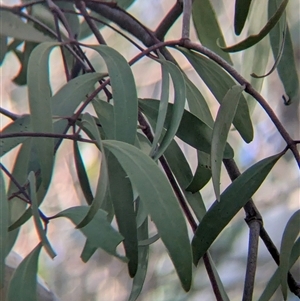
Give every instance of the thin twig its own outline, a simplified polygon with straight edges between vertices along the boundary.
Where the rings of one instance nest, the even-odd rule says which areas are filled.
[[[183,13],[182,30],[182,39],[189,39],[190,37],[190,23],[192,11],[192,0],[183,0]]]
[[[0,108],[0,114],[4,115],[12,120],[15,120],[21,117],[20,115],[16,114],[13,113],[1,107]]]

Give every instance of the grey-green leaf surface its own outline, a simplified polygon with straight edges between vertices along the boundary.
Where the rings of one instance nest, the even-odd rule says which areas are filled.
[[[228,91],[222,101],[217,114],[213,129],[212,139],[211,146],[211,167],[212,179],[213,185],[217,200],[220,201],[220,188],[221,168],[223,156],[224,151],[230,128],[242,93],[244,89],[244,87],[237,85],[235,85]]]
[[[270,33],[270,41],[274,57],[277,58],[279,50],[278,48],[282,39],[282,33],[283,25],[286,25],[286,32],[285,36],[284,47],[281,58],[277,66],[277,71],[286,93],[288,97],[291,101],[298,100],[299,98],[299,78],[298,73],[296,68],[297,64],[295,56],[294,49],[288,24],[282,24],[285,23],[284,16],[282,17],[276,25],[274,29]],[[279,0],[268,1],[268,10],[269,16],[273,15],[278,8],[280,4]]]
[[[4,283],[5,263],[5,258],[7,254],[8,235],[9,217],[9,213],[8,200],[7,198],[5,184],[3,176],[2,170],[0,170],[0,288],[2,288]]]
[[[279,286],[280,284],[281,277],[279,268],[277,268],[277,269],[270,279],[263,292],[258,300],[259,301],[269,301]],[[299,237],[293,246],[291,253],[289,264],[289,268],[291,268],[299,258],[300,254],[300,239]]]
[[[0,34],[10,37],[16,38],[24,41],[39,42],[54,41],[49,36],[45,35],[40,31],[35,28],[32,24],[23,22],[21,17],[19,17],[8,11],[3,10],[3,8],[0,8],[0,20],[1,18]]]
[[[3,35],[0,34],[0,66],[1,66],[3,62],[6,55],[8,49],[7,44],[7,36]]]
[[[40,252],[42,245],[40,242],[26,257],[20,264],[15,271],[10,282],[8,290],[7,301],[26,301],[30,300],[33,301],[37,301],[37,278],[38,260]]]
[[[56,256],[56,254],[52,248],[47,238],[45,230],[44,230],[41,222],[36,193],[36,181],[34,172],[31,171],[28,176],[29,185],[30,189],[31,206],[36,230],[42,244],[49,255],[52,259]]]
[[[130,67],[124,57],[114,49],[104,45],[99,46],[89,46],[100,54],[106,63],[110,79],[114,104],[115,139],[129,143],[134,144],[136,135],[138,111],[137,91],[133,75]]]
[[[215,201],[203,218],[196,231],[192,243],[193,255],[194,263],[197,264],[200,259],[205,253],[220,233],[230,221],[249,200],[263,182],[270,171],[282,155],[282,153],[278,154],[264,159],[255,164],[248,169],[229,185],[221,195],[220,202]]]
[[[269,34],[269,33],[278,22],[280,18],[284,12],[289,0],[283,0],[280,5],[276,11],[270,18],[267,23],[261,30],[258,34],[254,35],[251,35],[244,40],[234,45],[226,47],[224,46],[220,46],[221,49],[226,52],[235,52],[244,50],[256,44]]]
[[[100,248],[107,252],[107,253],[117,257],[118,258],[123,259],[125,258],[116,253],[116,249],[117,247],[123,239],[122,235],[113,228],[110,224],[107,219],[107,213],[101,209],[97,211],[97,212],[93,219],[85,226],[79,229],[86,237],[89,241],[90,246],[92,246],[96,248]],[[77,226],[87,214],[89,210],[89,208],[85,206],[76,206],[65,210],[59,213],[53,218],[64,217],[68,218]]]
[[[74,4],[69,2],[59,2],[56,4],[60,9],[70,12],[64,14],[69,27],[71,31],[72,37],[78,37],[80,30],[80,26],[79,17],[76,13],[75,15],[75,9]]]
[[[201,120],[191,113],[185,110],[184,110],[180,125],[177,131],[176,136],[182,140],[186,143],[197,149],[210,154],[211,146],[212,128],[211,128]],[[149,118],[153,121],[155,121],[157,117],[159,105],[159,101],[152,99],[144,99],[139,101],[139,105],[143,113]],[[173,104],[169,103],[168,108],[167,115],[165,121],[165,128],[168,128],[169,123],[171,119],[173,107]],[[228,143],[224,152],[224,158],[233,158],[233,150]]]
[[[236,84],[234,80],[219,66],[216,63],[202,55],[192,52],[183,48],[178,48],[187,58],[195,70],[211,91],[215,97],[218,102],[221,103],[225,95],[230,88]],[[240,134],[244,141],[248,143],[252,141],[253,137],[253,130],[252,123],[250,118],[249,109],[246,100],[242,94],[237,109],[236,114],[234,118],[233,123],[235,127]]]
[[[37,133],[53,133],[52,117],[51,92],[49,77],[49,57],[50,53],[57,43],[46,42],[35,47],[30,56],[28,64],[27,76],[28,90],[29,104],[31,116],[31,123],[33,131]],[[54,141],[55,140],[43,137],[33,139],[38,152],[38,157],[40,165],[43,185],[46,190],[50,184],[54,160]]]
[[[99,132],[96,125],[95,121],[91,115],[87,113],[85,113],[82,118],[82,122],[85,123],[85,126],[90,132],[97,141],[97,146],[101,152],[101,162],[100,173],[96,190],[95,197],[90,207],[89,211],[87,215],[77,226],[79,228],[86,226],[94,217],[101,206],[105,197],[108,184],[108,177],[107,164],[105,156],[104,150]]]
[[[191,284],[192,263],[191,252],[185,219],[172,189],[168,181],[160,169],[152,159],[137,148],[125,143],[118,141],[111,141],[107,140],[103,142],[105,147],[114,154],[125,171],[151,216],[161,238],[167,249],[171,259],[174,265],[182,285],[187,292],[190,288]]]
[[[199,39],[201,43],[208,48],[213,51],[224,59],[229,63],[232,64],[232,62],[229,54],[222,51],[218,46],[216,42],[219,38],[225,45],[225,41],[223,36],[222,31],[219,25],[216,14],[210,0],[193,0],[192,12],[193,22]]]
[[[287,280],[287,276],[290,266],[290,259],[293,246],[295,241],[299,234],[300,230],[300,210],[297,210],[292,216],[289,220],[285,228],[282,238],[280,250],[280,261],[279,268],[281,287],[282,292],[284,300],[287,300],[288,285]]]
[[[241,1],[243,0],[237,0],[235,1],[235,5],[234,24],[235,34],[238,35],[242,32],[243,29],[247,18],[251,3],[251,0]]]

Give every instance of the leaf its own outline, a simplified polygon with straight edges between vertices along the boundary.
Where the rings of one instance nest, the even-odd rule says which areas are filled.
[[[53,133],[52,119],[51,94],[49,79],[49,56],[51,51],[58,43],[45,42],[45,43],[38,45],[31,53],[28,64],[27,76],[29,104],[31,116],[31,123],[33,131],[37,133]],[[32,139],[36,145],[41,171],[42,180],[44,188],[47,190],[51,180],[54,158],[53,154],[54,150],[54,143],[53,139],[42,137]]]
[[[110,189],[110,197],[112,201],[114,208],[116,219],[118,225],[119,231],[124,238],[123,242],[126,256],[129,260],[128,265],[129,274],[132,278],[136,274],[138,266],[138,252],[137,231],[136,218],[134,210],[133,194],[130,181],[125,172],[113,154],[109,153],[107,157],[108,173],[109,177]]]
[[[103,58],[107,66],[108,72],[109,73],[112,90],[112,94],[114,103],[114,112],[115,134],[115,139],[129,143],[134,144],[137,126],[138,109],[137,94],[134,78],[130,67],[125,59],[117,51],[110,47],[103,45],[99,46],[88,46],[98,52]]]
[[[187,58],[195,70],[211,91],[215,97],[218,102],[221,103],[225,95],[230,88],[236,84],[232,78],[219,66],[211,60],[203,56],[193,52],[187,50],[183,48],[178,48]],[[250,117],[249,110],[247,103],[243,95],[242,95],[239,103],[237,109],[236,114],[234,118],[233,123],[235,127],[240,134],[244,141],[248,143],[252,141],[253,137],[253,129]]]
[[[242,1],[240,0],[235,0],[235,7],[234,24],[235,34],[238,35],[242,32],[242,30],[244,27],[249,11],[251,3],[251,0]]]
[[[40,31],[35,28],[29,23],[24,23],[21,17],[18,17],[12,13],[0,7],[0,17],[1,21],[0,34],[6,36],[15,38],[23,41],[40,42],[53,41],[53,39],[46,35],[45,35]]]
[[[289,220],[285,228],[282,238],[280,250],[280,261],[279,268],[281,287],[284,300],[287,300],[288,285],[287,280],[287,275],[289,271],[290,267],[290,259],[294,243],[298,236],[300,231],[300,210],[297,210],[292,216]]]
[[[15,271],[10,282],[8,290],[7,301],[26,301],[30,300],[33,301],[37,301],[37,278],[38,260],[40,252],[42,245],[40,242],[26,257],[20,264]]]
[[[212,129],[194,115],[189,112],[184,110],[182,118],[176,136],[182,140],[186,143],[197,149],[205,152],[210,154],[211,147],[211,143]],[[151,99],[144,99],[139,101],[139,105],[142,111],[147,117],[154,121],[157,118],[159,103],[157,100]],[[165,128],[168,128],[172,116],[173,104],[169,103],[168,108],[167,114],[165,122]],[[231,147],[227,144],[224,154],[224,158],[233,158],[233,151]]]
[[[78,37],[79,31],[80,31],[80,27],[79,16],[76,14],[75,13],[76,11],[73,3],[63,2],[58,2],[56,5],[61,9],[64,11],[73,12],[71,13],[65,13],[64,15],[72,32],[73,37]]]
[[[127,174],[132,184],[138,192],[141,200],[148,210],[161,238],[167,249],[183,287],[187,292],[190,288],[191,282],[191,253],[185,220],[176,198],[168,181],[155,162],[141,151],[131,145],[118,141],[112,141],[106,140],[102,144],[113,153]]]
[[[285,21],[284,15],[279,21],[276,25],[274,29],[270,33],[270,42],[275,59],[280,51],[278,48],[282,39],[283,30],[283,26],[286,27],[286,32],[284,44],[284,47],[280,61],[277,66],[277,71],[285,90],[285,92],[291,101],[298,101],[299,85],[299,78],[298,73],[296,68],[297,64],[293,47],[290,30],[288,25]],[[275,1],[269,1],[268,8],[268,14],[271,15],[276,11],[279,6],[279,2],[274,0]]]
[[[7,48],[7,36],[3,35],[0,34],[0,66],[1,66],[3,62],[6,55],[8,49]]]
[[[173,139],[179,128],[181,120],[183,115],[185,103],[185,85],[184,78],[181,72],[177,66],[172,63],[164,61],[160,63],[162,63],[164,67],[170,75],[172,79],[175,92],[174,100],[174,104],[172,106],[172,113],[169,120],[166,133],[163,137],[158,150],[154,154],[154,160],[157,160],[164,152],[170,143]],[[161,107],[159,108],[158,119],[160,130],[161,132],[164,122],[168,107],[167,102],[163,118],[164,120],[159,120]]]
[[[246,204],[262,183],[274,165],[282,155],[281,153],[262,160],[252,166],[248,169],[228,186],[225,191],[221,195],[220,202],[215,201],[203,218],[198,227],[192,240],[192,244],[194,263],[197,264],[200,259],[205,253],[220,233],[241,208]]]
[[[220,56],[229,63],[232,64],[231,58],[228,54],[223,52],[218,46],[216,42],[219,38],[222,42],[222,44],[226,44],[220,27],[218,23],[217,17],[210,0],[193,0],[192,12],[193,22],[199,39],[202,44]]]
[[[116,253],[116,248],[124,238],[117,232],[110,224],[107,220],[107,213],[100,209],[96,213],[93,219],[85,226],[79,229],[86,237],[89,242],[89,244],[95,248],[100,248],[107,252],[107,253],[124,260],[125,258]],[[57,214],[52,218],[65,217],[70,219],[76,226],[78,229],[78,225],[87,214],[89,210],[89,208],[85,206],[76,206],[65,210]]]
[[[96,251],[97,249],[97,248],[93,246],[89,240],[87,239],[83,249],[80,258],[81,256],[81,258],[84,263],[88,262],[88,261]]]
[[[258,300],[259,301],[269,301],[279,286],[280,284],[280,271],[278,267],[277,269],[270,279],[268,283],[263,292]],[[300,239],[299,237],[293,246],[291,253],[290,261],[289,264],[289,268],[291,268],[299,258],[300,252]]]
[[[243,91],[246,87],[237,85],[231,88],[226,94],[221,104],[217,114],[213,129],[212,139],[211,146],[211,165],[212,179],[214,190],[216,195],[217,201],[220,201],[220,186],[221,168],[223,156],[224,151],[230,128],[237,109],[238,104]]]
[[[5,268],[5,258],[7,254],[8,235],[9,217],[9,213],[8,200],[7,198],[5,184],[3,176],[2,170],[0,170],[0,291],[4,284]]]
[[[284,12],[289,0],[283,0],[277,11],[272,16],[267,23],[258,34],[255,35],[251,35],[244,40],[234,45],[228,47],[224,47],[220,46],[221,49],[226,52],[235,52],[247,49],[256,44],[269,34],[269,33],[278,22],[280,18]]]
[[[49,256],[53,259],[56,255],[50,244],[46,235],[46,231],[43,228],[40,218],[40,213],[38,208],[38,204],[36,194],[36,182],[34,173],[31,171],[28,176],[28,178],[30,189],[30,197],[32,202],[31,204],[32,212],[34,220],[36,230],[39,237]]]
[[[85,113],[82,118],[82,122],[86,123],[86,127],[91,133],[97,141],[97,146],[102,154],[101,158],[101,162],[100,173],[96,190],[95,197],[90,207],[88,214],[84,218],[77,226],[79,228],[86,226],[93,218],[96,214],[100,207],[105,197],[108,184],[108,177],[107,164],[105,156],[104,150],[100,136],[95,122],[93,118],[89,113]]]

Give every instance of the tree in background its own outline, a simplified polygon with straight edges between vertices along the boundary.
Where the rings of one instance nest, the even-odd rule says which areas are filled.
[[[256,2],[235,0],[233,23],[235,35],[242,35],[238,42],[227,47],[223,35],[225,29],[215,8],[209,0],[178,0],[162,19],[155,30],[151,30],[127,11],[133,1],[128,0],[115,2],[94,0],[62,1],[45,0],[41,1],[24,1],[16,6],[0,6],[1,62],[5,62],[8,53],[13,52],[21,63],[20,73],[13,79],[16,85],[27,85],[29,113],[19,115],[2,107],[0,113],[11,120],[1,131],[1,157],[20,146],[11,170],[1,161],[0,185],[1,209],[0,278],[6,300],[42,300],[36,293],[36,278],[40,252],[43,248],[52,259],[56,256],[55,246],[51,244],[47,230],[57,219],[69,219],[86,238],[80,258],[86,263],[99,248],[127,264],[129,276],[133,278],[132,287],[128,300],[136,300],[141,293],[147,273],[150,247],[158,240],[162,241],[174,266],[183,290],[191,291],[193,269],[202,259],[210,281],[216,300],[230,300],[216,268],[210,247],[234,217],[243,209],[249,230],[248,253],[243,289],[239,290],[244,301],[253,299],[259,239],[264,243],[278,267],[261,292],[259,300],[269,300],[280,285],[283,298],[287,300],[288,292],[300,297],[300,285],[289,271],[299,257],[300,251],[299,226],[300,211],[295,209],[285,228],[278,251],[263,224],[263,218],[252,197],[278,162],[292,153],[294,165],[300,166],[300,156],[296,145],[300,143],[289,133],[261,92],[263,83],[277,70],[276,81],[284,86],[284,94],[278,96],[280,106],[288,106],[299,102],[299,84],[289,24],[286,19],[287,0],[268,2],[267,6]],[[52,177],[58,170],[54,167],[56,155],[65,140],[72,140],[76,172],[85,202],[50,215],[39,207],[47,201]],[[256,102],[266,114],[285,143],[278,152],[275,146],[266,157],[253,163],[241,174],[235,161],[235,152],[241,140],[248,144],[253,140],[254,132],[251,117]],[[5,260],[18,239],[20,230],[32,217],[39,239],[38,245],[28,254],[10,277],[6,275]],[[154,80],[160,83],[160,96],[141,98],[136,82],[141,78],[149,76],[147,69],[137,73],[132,69],[143,61],[158,66],[162,73]],[[95,190],[91,188],[92,179],[86,166],[82,148],[83,144],[96,146],[99,154],[99,174]],[[125,39],[132,53],[119,51],[105,35],[113,31]],[[178,145],[188,145],[197,151],[197,170],[192,174],[188,157]],[[50,81],[50,74],[63,65],[64,82],[56,92]],[[210,206],[200,193],[210,180],[217,200]],[[222,192],[220,185],[222,163],[232,181]],[[175,32],[177,38],[169,40],[168,35],[182,14],[181,32]],[[212,116],[207,87],[219,105],[216,116]],[[202,85],[187,75],[186,62],[202,80]],[[60,49],[59,62],[49,60],[52,49]],[[191,39],[190,28],[192,23],[199,41]],[[149,229],[154,223],[157,234],[149,236]],[[116,248],[122,243],[124,255]],[[273,62],[271,67],[267,64],[270,54]],[[259,142],[262,149],[265,142],[263,136]],[[92,36],[93,42],[87,42],[86,38]],[[97,53],[97,59],[93,58],[91,53]],[[247,145],[242,149],[247,154]],[[191,242],[188,233],[193,233]]]

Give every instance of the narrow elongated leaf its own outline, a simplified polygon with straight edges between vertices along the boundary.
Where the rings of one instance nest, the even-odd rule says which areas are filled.
[[[79,228],[86,226],[94,217],[101,206],[106,194],[107,187],[108,183],[108,179],[107,166],[104,150],[101,139],[100,135],[95,122],[93,118],[90,114],[86,113],[83,115],[82,122],[86,123],[86,127],[91,133],[96,140],[97,141],[97,145],[102,154],[101,159],[100,175],[99,176],[95,197],[90,207],[89,211],[87,215],[77,226]]]
[[[42,245],[40,242],[26,257],[20,264],[15,271],[10,282],[8,290],[7,301],[26,301],[30,300],[33,301],[37,301],[37,279],[38,259]]]
[[[259,301],[269,301],[279,286],[281,277],[279,267],[272,276],[263,292],[258,300]],[[289,263],[289,268],[291,268],[299,258],[300,254],[300,239],[299,237],[293,246]]]
[[[226,94],[222,102],[218,111],[213,130],[211,146],[211,165],[212,179],[213,185],[217,200],[218,202],[220,199],[220,183],[221,169],[223,154],[231,125],[236,112],[240,97],[245,87],[240,86],[236,85],[231,88]]]
[[[134,144],[137,126],[138,106],[136,88],[134,78],[130,67],[125,59],[117,51],[110,47],[103,45],[99,46],[88,46],[98,52],[103,58],[107,66],[111,82],[112,90],[112,94],[114,102],[114,112],[115,134],[115,139],[129,143]]]
[[[80,29],[79,15],[75,14],[75,8],[73,3],[63,2],[59,2],[56,5],[61,8],[60,9],[71,12],[73,13],[64,13],[65,17],[70,29],[71,29],[72,35],[74,37],[78,37]]]
[[[157,160],[164,152],[173,139],[179,128],[181,120],[183,115],[185,103],[185,85],[184,78],[181,72],[177,66],[172,63],[166,61],[162,63],[167,70],[170,75],[172,79],[175,92],[174,101],[172,108],[172,113],[168,123],[166,134],[164,136],[157,151],[155,152],[154,156],[154,160]],[[159,126],[161,132],[165,119],[167,113],[168,105],[167,105],[165,109],[164,116],[164,120],[157,120],[160,122]],[[161,108],[160,106],[159,111],[160,113]],[[158,113],[158,118],[160,115]]]
[[[155,162],[142,152],[136,148],[128,144],[118,141],[111,141],[107,140],[102,143],[114,154],[125,171],[138,193],[142,202],[143,202],[156,226],[159,234],[169,253],[183,287],[187,292],[190,288],[191,282],[191,253],[186,225],[184,218],[176,198],[168,181]]]
[[[211,146],[212,129],[202,121],[188,111],[184,110],[180,125],[177,131],[176,136],[188,144],[197,149],[205,152],[210,154]],[[159,101],[152,99],[144,99],[139,101],[139,105],[143,113],[149,118],[153,121],[155,121],[158,115]],[[165,128],[168,128],[169,123],[172,115],[173,105],[169,103],[168,108],[167,115],[165,121]],[[233,151],[231,147],[227,143],[224,153],[224,158],[233,158]]]
[[[223,58],[228,62],[232,64],[230,56],[219,48],[216,42],[219,38],[225,45],[225,41],[214,10],[210,0],[194,0],[193,3],[192,12],[193,22],[199,39],[202,44],[216,53]]]
[[[222,46],[220,46],[221,49],[226,52],[235,52],[239,51],[244,50],[256,44],[269,34],[269,33],[278,22],[280,18],[284,12],[289,0],[283,0],[277,10],[272,16],[267,23],[258,34],[254,35],[251,35],[244,40],[234,45],[226,47]]]
[[[198,74],[208,87],[215,97],[218,102],[221,103],[225,95],[230,88],[236,84],[232,78],[219,66],[214,62],[207,58],[202,55],[189,51],[183,48],[179,48],[181,52],[185,55]],[[234,118],[233,123],[235,127],[240,134],[244,141],[248,143],[253,140],[253,129],[250,117],[249,110],[247,103],[243,95],[242,95],[239,102],[237,109],[236,114]]]
[[[279,49],[282,38],[284,27],[286,31],[285,34],[285,38],[283,52],[277,67],[278,74],[283,85],[285,90],[285,92],[290,100],[293,101],[298,99],[299,87],[299,78],[298,73],[296,68],[297,64],[296,60],[289,27],[285,20],[284,14],[276,26],[270,33],[270,41],[274,58],[278,57]],[[268,12],[269,16],[273,15],[280,6],[280,2],[276,0],[268,2]]]
[[[79,229],[85,235],[88,240],[90,245],[96,248],[100,248],[112,255],[124,260],[125,258],[116,253],[116,248],[120,243],[123,239],[122,235],[115,230],[110,224],[107,219],[107,213],[100,209],[93,218],[90,223]],[[67,217],[77,226],[87,214],[89,210],[89,208],[85,206],[77,206],[65,210],[57,214],[54,218],[63,217]]]
[[[16,38],[24,41],[41,42],[49,41],[53,41],[53,39],[45,35],[40,31],[35,28],[29,23],[24,23],[21,18],[8,11],[3,10],[3,8],[0,8],[0,20],[1,18],[0,34],[10,37]]]
[[[37,200],[36,193],[36,182],[34,173],[31,171],[29,174],[28,178],[30,187],[30,197],[32,202],[31,206],[35,224],[36,230],[41,241],[47,252],[51,258],[54,258],[56,255],[49,242],[44,229],[43,228],[40,218],[40,214],[39,213]]]
[[[46,42],[36,47],[31,53],[29,60],[27,74],[28,90],[29,104],[31,116],[31,122],[33,131],[37,133],[53,133],[52,116],[52,110],[50,98],[51,98],[51,92],[49,80],[49,56],[51,51],[58,43],[54,43]],[[38,152],[38,156],[40,164],[43,185],[47,191],[47,189],[50,183],[54,161],[53,151],[54,153],[54,143],[53,139],[45,138],[36,138],[33,140]]]
[[[0,66],[1,66],[3,62],[8,49],[7,48],[7,36],[3,35],[0,34]]]
[[[136,274],[138,266],[138,252],[137,231],[136,218],[134,210],[133,194],[130,181],[125,172],[113,154],[109,153],[107,157],[108,173],[109,177],[110,189],[110,195],[114,208],[116,219],[119,229],[119,231],[124,238],[124,245],[126,257],[129,259],[128,266],[129,274],[132,278]]]
[[[2,288],[4,284],[5,262],[5,258],[7,254],[8,237],[9,215],[9,210],[4,179],[3,177],[2,170],[0,170],[0,289]]]
[[[238,35],[239,35],[244,27],[244,25],[246,21],[250,7],[251,3],[251,0],[241,1],[243,0],[236,0],[235,3],[235,7],[234,24],[235,34]]]
[[[297,210],[292,216],[289,220],[285,228],[282,238],[280,250],[280,262],[279,267],[281,287],[284,300],[287,300],[288,285],[287,280],[287,276],[290,266],[290,259],[293,246],[295,241],[299,234],[300,230],[300,210]]]
[[[252,196],[262,183],[274,165],[282,155],[282,153],[264,159],[247,169],[243,174],[233,181],[221,195],[220,202],[215,201],[203,218],[196,231],[192,243],[194,263],[197,264],[200,259],[208,249],[223,229]]]
[[[86,263],[92,256],[95,252],[96,252],[97,248],[93,246],[89,240],[87,239],[83,249],[80,258],[81,256],[82,261]]]

